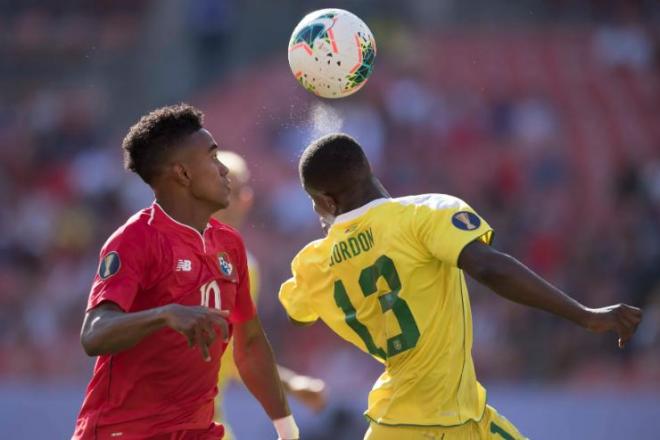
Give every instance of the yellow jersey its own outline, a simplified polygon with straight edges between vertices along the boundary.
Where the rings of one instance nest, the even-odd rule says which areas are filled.
[[[471,313],[464,275],[457,265],[459,254],[468,243],[478,239],[490,245],[493,231],[464,201],[451,196],[436,193],[398,198],[381,198],[337,217],[325,238],[312,242],[299,252],[292,262],[293,277],[281,285],[279,298],[290,317],[298,322],[312,322],[320,318],[337,334],[385,364],[385,368],[369,395],[366,416],[374,422],[391,425],[453,426],[481,418],[485,408],[486,392],[476,379],[471,353],[472,341]]]

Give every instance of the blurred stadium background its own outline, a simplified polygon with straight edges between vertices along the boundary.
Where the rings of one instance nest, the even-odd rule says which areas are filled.
[[[160,105],[186,101],[199,106],[220,145],[246,156],[258,200],[243,234],[260,263],[262,279],[259,309],[280,363],[327,380],[331,404],[319,417],[294,404],[305,439],[359,439],[367,425],[361,417],[368,391],[381,366],[337,338],[321,324],[302,330],[289,326],[276,298],[277,287],[288,275],[289,260],[302,245],[322,233],[296,175],[297,156],[311,138],[332,130],[344,130],[361,141],[393,195],[440,191],[465,198],[496,228],[496,246],[513,254],[590,306],[624,302],[645,307],[645,319],[630,347],[618,351],[614,337],[589,334],[572,325],[510,303],[472,285],[476,370],[494,405],[533,439],[659,438],[660,423],[660,5],[656,0],[471,0],[255,1],[222,0],[162,1],[0,0],[0,316],[0,424],[3,438],[69,438],[93,362],[80,349],[78,334],[99,248],[107,236],[132,213],[151,202],[151,194],[138,179],[122,170],[121,139],[139,115]],[[374,74],[361,92],[341,101],[320,101],[301,89],[289,72],[285,50],[291,30],[307,11],[327,6],[347,8],[365,20],[375,34],[379,50]],[[240,440],[274,438],[266,416],[240,386],[231,387],[225,408]]]

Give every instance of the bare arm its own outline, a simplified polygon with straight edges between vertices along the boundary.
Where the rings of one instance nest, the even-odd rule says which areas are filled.
[[[286,367],[276,364],[276,369],[285,392],[298,400],[306,406],[315,412],[320,412],[327,405],[326,386],[323,380],[316,378],[300,374]],[[310,322],[303,325],[310,325]]]
[[[624,304],[620,304],[594,309],[586,307],[540,277],[513,257],[498,251],[478,241],[474,241],[466,246],[461,253],[458,260],[458,266],[475,279],[493,290],[497,294],[515,302],[540,309],[569,320],[585,328],[595,332],[615,331],[619,336],[619,346],[622,347],[633,335],[641,319],[642,314],[640,309]]]
[[[277,370],[273,354],[258,317],[254,318],[244,323],[236,325],[234,335],[234,356],[236,365],[242,380],[250,391],[257,399],[272,420],[280,419],[291,414]]]
[[[220,327],[224,338],[227,334],[226,312],[199,306],[194,307],[172,304],[144,311],[132,313],[126,313],[117,305],[111,302],[105,302],[86,313],[81,332],[81,344],[89,356],[96,356],[104,354],[113,354],[133,347],[143,339],[154,332],[164,327],[170,327],[184,335],[188,340],[190,346],[198,345],[204,358],[210,359],[208,349],[215,339],[216,334],[214,326]]]

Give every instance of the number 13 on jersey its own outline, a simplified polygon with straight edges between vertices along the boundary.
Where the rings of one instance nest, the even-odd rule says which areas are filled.
[[[398,296],[401,289],[401,283],[394,263],[387,255],[382,255],[370,266],[363,269],[360,274],[359,281],[362,295],[367,298],[376,293],[382,313],[392,312],[400,327],[401,333],[387,339],[387,348],[377,346],[369,330],[357,317],[357,312],[350,300],[342,280],[335,281],[334,288],[334,298],[337,305],[344,313],[346,323],[355,331],[365,344],[366,348],[372,355],[384,360],[398,354],[415,347],[420,336],[418,328],[407,302]],[[385,280],[389,290],[385,289],[378,290],[377,282],[382,276]]]

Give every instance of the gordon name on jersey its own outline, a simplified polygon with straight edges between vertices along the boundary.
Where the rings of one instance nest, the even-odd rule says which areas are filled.
[[[330,266],[337,264],[359,255],[372,249],[374,245],[374,237],[371,227],[363,231],[359,231],[353,235],[344,240],[342,240],[332,246],[332,252],[330,260]]]
[[[383,424],[455,425],[470,419],[478,420],[485,406],[485,392],[476,380],[471,354],[472,336],[471,314],[463,272],[457,267],[458,256],[465,246],[476,239],[490,244],[493,229],[464,202],[452,196],[437,194],[427,194],[393,199],[387,198],[375,200],[360,208],[338,216],[325,238],[309,243],[292,261],[293,276],[281,286],[279,297],[289,316],[296,321],[311,322],[320,318],[336,333],[385,364],[386,370],[374,386],[369,399],[368,417]]]

